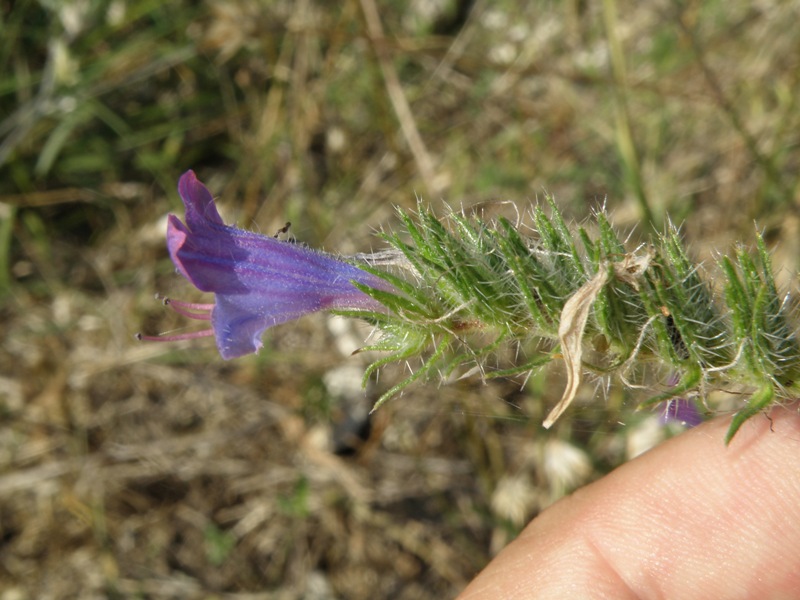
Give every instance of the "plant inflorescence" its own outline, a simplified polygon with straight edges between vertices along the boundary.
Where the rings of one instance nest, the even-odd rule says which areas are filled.
[[[733,387],[744,392],[745,401],[733,418],[725,441],[730,441],[744,422],[775,402],[791,397],[800,379],[800,349],[790,317],[787,297],[780,296],[773,277],[769,253],[758,232],[754,255],[742,247],[719,261],[720,283],[714,282],[688,254],[676,226],[671,225],[651,243],[630,250],[613,229],[604,211],[596,212],[590,224],[570,229],[551,198],[545,205],[533,207],[527,228],[504,218],[488,220],[461,212],[442,219],[420,204],[415,214],[399,210],[400,231],[382,234],[392,249],[378,256],[360,256],[365,268],[391,285],[390,291],[355,284],[388,309],[345,311],[375,325],[380,333],[366,349],[385,353],[368,367],[364,381],[385,364],[419,359],[419,366],[377,400],[376,408],[415,380],[477,371],[486,378],[530,373],[557,359],[566,363],[567,385],[561,400],[544,422],[548,428],[573,401],[584,372],[618,376],[623,385],[641,387],[632,382],[645,365],[654,364],[670,375],[671,385],[649,382],[650,395],[642,404],[648,406],[683,395],[703,401],[708,390]],[[497,361],[502,349],[514,347],[516,359],[510,366]],[[385,264],[398,266],[389,272]]]

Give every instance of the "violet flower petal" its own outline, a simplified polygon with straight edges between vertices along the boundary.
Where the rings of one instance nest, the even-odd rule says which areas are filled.
[[[694,427],[700,424],[704,421],[703,417],[698,410],[694,402],[685,398],[674,398],[666,402],[666,406],[661,418],[664,423],[673,422],[677,422],[690,428]]]
[[[691,428],[701,424],[704,420],[703,415],[698,411],[696,403],[684,397],[677,397],[667,400],[664,404],[664,409],[660,417],[661,423],[665,425],[671,422],[676,422]],[[672,372],[667,380],[666,385],[670,387],[676,386],[680,380],[680,375],[676,372]]]
[[[382,305],[353,286],[351,281],[386,290],[392,289],[385,281],[349,263],[299,245],[225,225],[208,190],[190,169],[180,179],[178,189],[186,210],[186,224],[173,215],[169,216],[167,242],[170,255],[179,272],[201,291],[213,292],[217,297],[210,317],[220,354],[226,360],[254,352],[262,346],[261,335],[268,327],[295,319],[305,314],[326,309],[355,309],[382,310]]]

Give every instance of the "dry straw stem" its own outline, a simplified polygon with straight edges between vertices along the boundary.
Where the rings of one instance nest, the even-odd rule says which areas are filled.
[[[397,73],[386,51],[386,40],[377,7],[373,0],[360,0],[368,32],[373,43],[375,51],[385,82],[387,92],[400,124],[404,136],[408,144],[426,187],[430,197],[436,197],[440,190],[437,182],[433,160],[418,130],[414,116],[404,93]]]

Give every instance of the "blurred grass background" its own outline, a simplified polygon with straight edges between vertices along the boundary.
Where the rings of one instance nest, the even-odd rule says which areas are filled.
[[[225,363],[208,340],[174,345],[136,343],[135,331],[163,332],[186,325],[152,298],[156,292],[185,299],[201,298],[175,273],[164,246],[165,214],[182,208],[174,187],[180,174],[191,167],[216,195],[227,221],[272,234],[288,220],[295,238],[344,254],[381,246],[373,231],[393,224],[393,205],[412,207],[418,195],[440,209],[513,200],[522,209],[547,192],[577,221],[605,202],[619,227],[641,237],[670,218],[682,224],[694,255],[708,259],[737,240],[751,243],[754,219],[766,230],[785,284],[792,284],[799,254],[800,1],[624,1],[346,0],[339,3],[299,1],[0,0],[0,600],[36,598],[451,598],[536,513],[565,493],[601,475],[666,434],[651,415],[631,414],[629,399],[614,386],[605,394],[589,384],[572,416],[545,433],[540,421],[564,385],[557,368],[533,377],[521,391],[519,381],[417,385],[369,419],[370,403],[398,374],[388,369],[366,394],[358,388],[363,358],[348,356],[369,331],[319,314],[269,331],[260,355]]]

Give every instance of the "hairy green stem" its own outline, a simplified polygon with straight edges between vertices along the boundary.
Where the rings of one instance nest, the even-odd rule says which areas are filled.
[[[688,256],[677,229],[671,225],[649,245],[627,250],[602,211],[594,214],[593,234],[585,226],[570,230],[551,198],[546,205],[532,208],[530,232],[502,218],[487,222],[475,216],[454,214],[443,220],[421,205],[416,214],[399,211],[402,230],[382,235],[392,248],[378,254],[353,257],[393,286],[395,293],[358,286],[386,306],[386,312],[352,311],[345,314],[366,319],[380,330],[377,340],[364,349],[386,353],[368,368],[365,379],[385,364],[419,359],[420,367],[378,399],[376,408],[417,379],[438,374],[446,377],[457,371],[477,370],[487,378],[535,371],[558,357],[565,361],[570,378],[564,397],[548,419],[548,425],[567,409],[585,370],[618,376],[623,385],[629,385],[627,375],[638,364],[654,362],[680,378],[674,387],[653,385],[653,393],[644,406],[687,394],[703,402],[707,391],[721,387],[749,391],[728,432],[728,442],[746,420],[777,402],[794,397],[800,376],[800,347],[789,319],[787,301],[779,296],[764,240],[757,233],[755,257],[741,247],[720,261],[723,286],[712,286],[701,267]],[[489,368],[501,348],[515,344],[519,358],[516,364]],[[582,349],[591,344],[592,364],[584,361]]]

